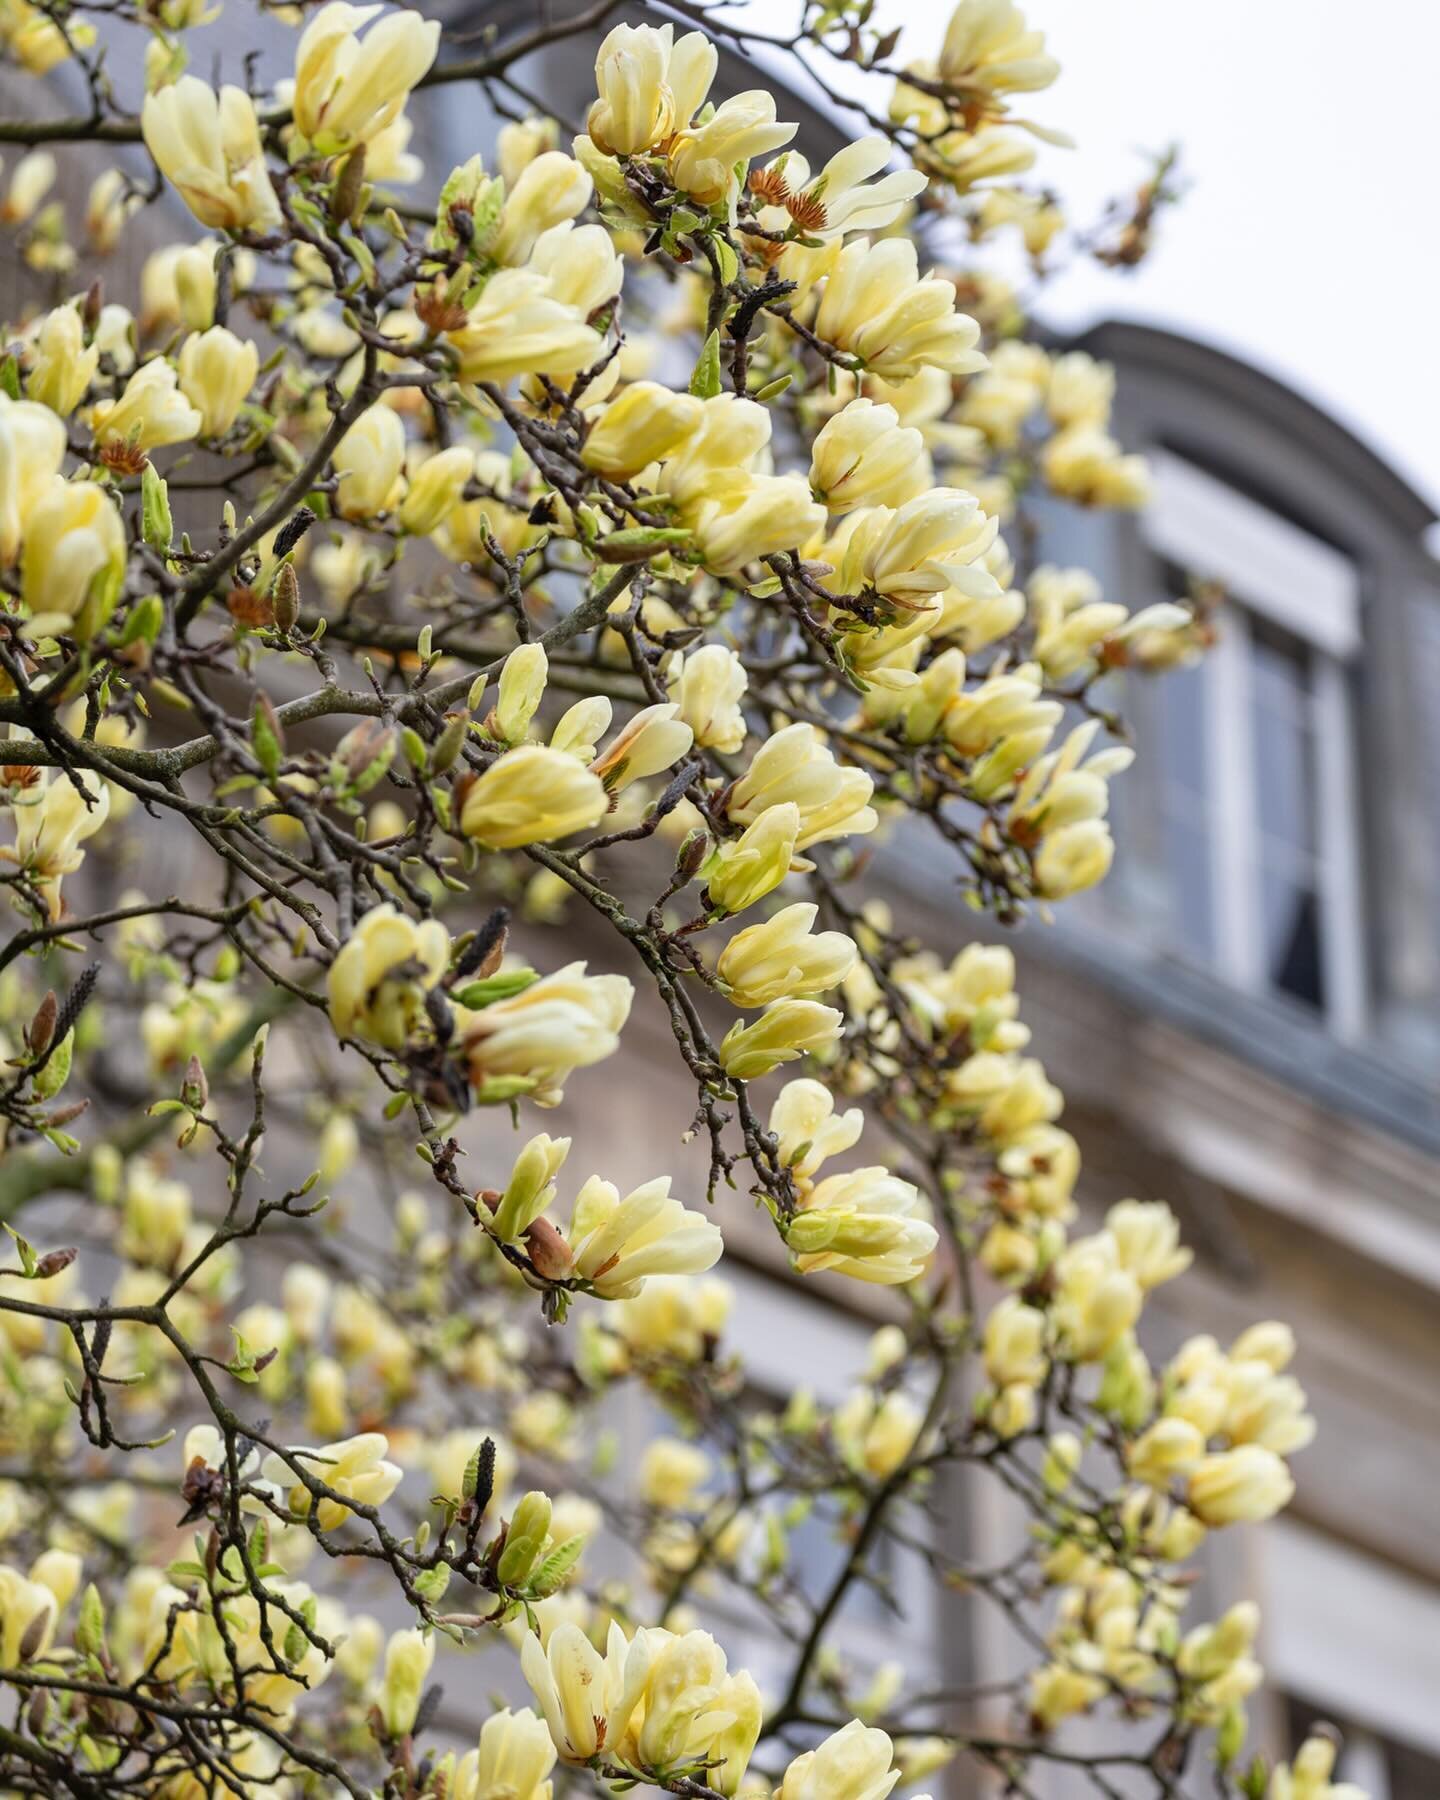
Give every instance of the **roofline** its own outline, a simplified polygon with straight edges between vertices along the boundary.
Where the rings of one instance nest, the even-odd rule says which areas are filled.
[[[1364,439],[1291,386],[1234,353],[1187,334],[1119,318],[1109,318],[1068,339],[1075,346],[1131,368],[1146,365],[1207,389],[1221,388],[1237,410],[1310,445],[1322,458],[1339,466],[1358,489],[1400,529],[1419,541],[1437,521],[1437,508]]]

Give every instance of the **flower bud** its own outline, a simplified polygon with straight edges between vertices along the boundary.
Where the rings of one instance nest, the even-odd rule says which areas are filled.
[[[215,326],[205,332],[191,335],[183,344],[179,355],[180,387],[185,396],[201,414],[200,437],[221,437],[233,424],[257,376],[259,359],[255,344],[240,339],[224,327]]]
[[[511,1518],[504,1547],[497,1566],[497,1577],[503,1585],[514,1586],[524,1582],[543,1553],[550,1530],[552,1503],[547,1495],[539,1491],[531,1491],[524,1495],[517,1504]]]
[[[497,850],[514,849],[530,843],[553,841],[597,824],[609,808],[609,798],[601,781],[573,757],[547,746],[523,744],[506,752],[468,786],[461,806],[460,827],[463,834]]]
[[[435,530],[459,502],[466,484],[474,470],[474,453],[466,446],[455,446],[439,451],[425,460],[411,477],[408,490],[400,509],[400,521],[405,530],[414,535],[427,535]]]
[[[702,414],[703,402],[693,395],[676,393],[656,382],[640,381],[627,386],[592,420],[580,458],[586,466],[616,481],[626,481],[654,462],[662,460],[695,429]]]
[[[782,999],[769,1006],[759,1019],[749,1025],[736,1024],[724,1037],[719,1052],[721,1066],[730,1078],[747,1081],[762,1077],[784,1063],[828,1049],[838,1041],[844,1022],[842,1012],[809,999]]]
[[[387,1646],[378,1706],[387,1739],[395,1743],[408,1736],[416,1721],[425,1683],[434,1659],[435,1640],[414,1627],[393,1633]]]

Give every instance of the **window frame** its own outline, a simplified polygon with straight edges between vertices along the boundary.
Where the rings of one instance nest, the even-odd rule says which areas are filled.
[[[1210,965],[1246,992],[1297,1006],[1269,979],[1264,949],[1258,809],[1254,801],[1253,618],[1263,619],[1305,646],[1309,671],[1308,720],[1314,753],[1316,859],[1324,998],[1319,1014],[1335,1037],[1352,1042],[1364,1036],[1368,1015],[1367,961],[1360,856],[1351,671],[1361,646],[1359,570],[1344,554],[1169,451],[1155,453],[1156,493],[1142,523],[1156,585],[1165,585],[1164,569],[1176,565],[1223,584],[1234,600],[1220,616],[1218,639],[1207,655],[1201,681],[1211,846],[1209,903],[1215,944]]]

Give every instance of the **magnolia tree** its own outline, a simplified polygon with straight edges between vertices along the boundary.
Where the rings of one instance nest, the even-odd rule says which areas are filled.
[[[294,74],[263,89],[248,57],[218,90],[185,66],[201,0],[0,0],[9,59],[88,101],[22,109],[3,217],[56,303],[9,325],[0,377],[0,876],[13,928],[1,952],[0,1203],[13,1242],[0,1279],[0,1783],[8,1795],[523,1800],[644,1787],[690,1797],[880,1800],[894,1789],[1040,1796],[1058,1769],[1075,1792],[1354,1800],[1323,1734],[1273,1771],[1244,1748],[1258,1611],[1187,1614],[1199,1547],[1284,1506],[1311,1426],[1282,1323],[1191,1342],[1155,1369],[1136,1339],[1145,1297],[1190,1260],[1163,1202],[1131,1199],[1075,1230],[1079,1152],[1019,1017],[1010,952],[967,939],[976,912],[1010,924],[1105,877],[1107,785],[1128,763],[1114,688],[1203,652],[1203,603],[1129,610],[1080,569],[1036,565],[1034,505],[1141,506],[1146,469],[1109,435],[1112,370],[1029,339],[1021,293],[1076,256],[1129,266],[1146,254],[1169,166],[1082,232],[1025,176],[1049,131],[1012,111],[1058,70],[1011,0],[963,0],[936,42],[876,33],[866,4],[808,2],[792,35],[677,3],[698,30],[625,23],[616,0],[473,54],[415,11],[283,5],[264,26]],[[756,1210],[793,1282],[882,1309],[863,1376],[840,1405],[754,1389],[728,1342],[724,1233]],[[599,1112],[639,981],[672,1031],[677,1117],[653,1125],[653,1177],[622,1196],[617,1143],[549,1135],[573,1081]],[[900,1608],[893,1562],[1008,1622],[1016,1657],[972,1686],[878,1662],[847,1601]],[[816,169],[765,88],[713,98],[718,43],[795,59],[870,130]],[[475,155],[431,184],[407,141],[428,89],[463,81],[505,119],[494,168]],[[585,118],[543,117],[520,60],[604,29]],[[944,941],[927,949],[878,897],[912,857],[949,867]],[[1005,1493],[1015,1541],[982,1561],[955,1518],[958,1478]],[[190,231],[148,258],[134,295],[93,274],[146,206],[145,226]],[[49,142],[95,174],[86,216],[72,246]],[[618,1455],[602,1427],[627,1389],[664,1428]],[[677,1195],[659,1164],[693,1138],[710,1170]]]

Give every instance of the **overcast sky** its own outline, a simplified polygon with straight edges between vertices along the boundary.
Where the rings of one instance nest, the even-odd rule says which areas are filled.
[[[1440,5],[1433,0],[1306,0],[1029,0],[1026,10],[1064,66],[1059,83],[1044,95],[1020,97],[1033,116],[1072,132],[1079,151],[1045,150],[1037,174],[1083,204],[1135,185],[1137,152],[1180,140],[1192,185],[1182,209],[1170,217],[1152,263],[1127,280],[1098,269],[1070,276],[1049,302],[1051,316],[1078,325],[1112,313],[1176,327],[1233,351],[1293,385],[1356,430],[1434,502],[1440,505],[1440,357],[1436,345],[1440,290]],[[900,53],[918,57],[936,44],[951,7],[942,0],[882,0],[882,11],[906,26]]]

